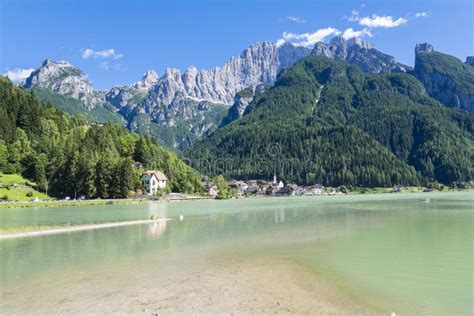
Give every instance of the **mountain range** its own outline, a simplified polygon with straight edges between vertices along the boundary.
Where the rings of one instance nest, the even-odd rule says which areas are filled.
[[[287,44],[278,47],[270,42],[259,42],[244,50],[239,56],[230,58],[223,66],[198,71],[194,66],[188,67],[183,73],[173,68],[167,68],[160,78],[154,70],[147,71],[142,79],[131,85],[114,87],[108,91],[96,90],[83,72],[66,61],[57,61],[47,60],[24,81],[22,88],[37,90],[40,100],[66,104],[48,92],[52,92],[82,103],[82,110],[76,105],[72,107],[68,104],[61,109],[74,113],[81,112],[89,119],[96,121],[105,120],[122,121],[130,130],[152,135],[169,147],[179,151],[190,147],[197,140],[219,126],[229,107],[233,104],[235,95],[240,90],[262,84],[272,84],[280,70],[309,54],[312,50]]]
[[[187,158],[195,168],[206,174],[222,174],[229,178],[243,179],[256,178],[270,178],[275,173],[286,182],[293,182],[307,184],[366,186],[416,185],[437,182],[452,185],[461,185],[472,180],[474,144],[473,129],[474,113],[447,107],[428,95],[426,88],[414,75],[406,73],[370,74],[362,71],[360,67],[326,57],[313,54],[300,60],[280,73],[274,85],[251,101],[240,118],[217,130],[186,153]]]
[[[335,37],[328,43],[318,43],[311,49],[287,44],[279,45],[269,42],[254,43],[237,57],[232,57],[221,67],[199,70],[191,66],[182,73],[178,69],[168,68],[161,77],[153,70],[147,71],[141,79],[131,85],[114,87],[109,90],[96,90],[83,72],[67,62],[47,60],[21,84],[22,88],[33,90],[41,101],[48,101],[55,106],[72,114],[80,114],[92,121],[109,121],[122,124],[132,131],[151,136],[166,146],[180,152],[185,152],[193,160],[212,152],[215,158],[232,159],[235,163],[248,156],[250,148],[239,146],[245,134],[252,140],[252,135],[264,133],[251,147],[252,154],[263,148],[260,140],[270,141],[275,135],[267,133],[266,129],[292,131],[291,142],[303,145],[307,135],[322,141],[321,146],[329,152],[333,150],[323,135],[332,128],[338,140],[341,134],[357,135],[354,146],[362,148],[364,143],[370,143],[381,159],[397,161],[398,166],[391,165],[413,183],[422,181],[461,182],[470,179],[471,169],[460,163],[464,169],[447,167],[446,158],[440,162],[440,155],[454,144],[465,144],[456,157],[469,160],[471,155],[463,151],[472,147],[472,113],[474,109],[474,78],[473,57],[467,57],[465,64],[455,57],[435,51],[430,44],[418,44],[415,49],[415,64],[413,68],[397,62],[395,58],[379,51],[373,45],[358,38],[347,40],[342,37]],[[439,138],[421,139],[421,131],[435,133],[424,124],[432,124],[435,117],[441,121],[443,140],[449,139],[454,143],[444,144],[436,154],[432,147]],[[384,164],[368,173],[378,174],[390,184],[394,176],[386,170],[388,165]],[[237,172],[224,172],[227,176],[244,177],[257,176],[240,165]],[[317,178],[322,182],[336,184],[341,175],[330,174],[327,179]],[[234,149],[220,146],[224,134],[228,142],[238,139]],[[287,178],[300,182],[311,181],[302,178],[302,173]],[[384,126],[367,120],[385,117]],[[353,184],[367,184],[358,175],[354,179]],[[307,157],[297,149],[298,157]],[[374,155],[367,155],[365,161],[371,160]],[[294,124],[286,125],[292,116]],[[434,157],[441,166],[436,166],[433,161]],[[307,133],[305,137],[299,135],[303,130]],[[270,128],[266,123],[273,124],[276,128]],[[401,134],[392,134],[400,128]],[[419,152],[425,144],[423,155]],[[320,163],[319,168],[328,168]],[[459,176],[458,171],[468,176]]]

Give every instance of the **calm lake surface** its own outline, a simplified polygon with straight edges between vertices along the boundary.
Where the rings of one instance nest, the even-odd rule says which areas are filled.
[[[206,201],[56,208],[0,209],[0,228],[38,225],[55,225],[95,223],[149,218],[152,214],[171,219],[166,222],[101,229],[62,234],[7,240],[0,240],[0,312],[22,312],[12,307],[19,298],[25,296],[35,282],[46,288],[49,282],[55,287],[66,286],[72,277],[81,274],[85,278],[94,276],[101,271],[131,273],[138,268],[146,271],[148,266],[169,265],[171,258],[177,274],[186,274],[184,265],[196,260],[227,258],[264,257],[280,257],[303,266],[311,273],[323,277],[357,300],[380,310],[412,314],[473,314],[473,262],[474,224],[473,193],[448,193],[363,195],[328,197],[262,198],[222,201]],[[45,309],[54,298],[43,291],[40,301]],[[423,196],[431,197],[431,203],[420,203]],[[113,278],[105,278],[100,282],[113,284]],[[184,215],[184,221],[179,220],[179,215]]]

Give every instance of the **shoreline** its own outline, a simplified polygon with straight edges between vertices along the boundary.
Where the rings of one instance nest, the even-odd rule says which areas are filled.
[[[199,196],[176,193],[165,198],[159,199],[142,198],[138,199],[103,199],[81,200],[71,200],[67,201],[63,200],[30,201],[12,201],[0,203],[0,211],[3,209],[19,208],[40,207],[48,208],[61,207],[86,206],[119,205],[139,204],[153,202],[168,202],[185,201],[208,200],[214,198],[207,196]]]
[[[53,227],[44,229],[22,232],[0,234],[0,240],[41,236],[55,234],[69,233],[74,232],[90,230],[106,228],[119,227],[133,225],[145,224],[166,221],[170,219],[150,219],[148,220],[138,220],[128,221],[112,222],[92,224],[87,224],[70,226],[60,227]]]
[[[239,258],[229,257],[208,261],[200,257],[185,261],[176,262],[174,257],[170,256],[161,263],[147,259],[135,269],[133,275],[126,273],[130,268],[130,263],[121,262],[114,264],[115,270],[106,265],[93,268],[87,275],[76,273],[65,284],[62,277],[52,278],[48,276],[36,278],[25,283],[18,283],[5,289],[4,312],[14,314],[48,313],[55,312],[73,314],[168,314],[178,315],[199,314],[221,314],[223,310],[231,310],[236,315],[273,315],[277,314],[290,315],[373,315],[385,312],[356,299],[328,279],[314,274],[294,262],[280,258]]]
[[[106,199],[84,200],[74,200],[66,201],[60,200],[54,201],[30,201],[4,202],[0,203],[0,212],[2,209],[23,208],[38,207],[47,208],[62,207],[85,206],[98,206],[139,204],[153,202],[166,203],[188,201],[213,200],[219,200],[210,196],[204,196],[190,195],[178,193],[175,193],[165,198],[157,199],[150,199],[146,198],[138,199]],[[376,190],[365,191],[367,192],[354,191],[342,194],[300,195],[285,195],[271,196],[267,195],[257,196],[234,197],[230,199],[234,199],[271,198],[294,197],[312,197],[316,198],[326,196],[355,196],[390,194],[410,194],[440,192],[446,193],[457,192],[474,192],[474,189],[458,189],[425,191],[417,190],[406,190],[399,192],[392,192],[380,189]]]
[[[17,208],[40,207],[46,207],[51,208],[58,207],[81,206],[108,205],[118,205],[137,204],[149,202],[151,200],[143,199],[96,199],[94,200],[71,200],[67,201],[61,200],[34,201],[4,202],[0,203],[0,212],[2,208],[3,209]]]

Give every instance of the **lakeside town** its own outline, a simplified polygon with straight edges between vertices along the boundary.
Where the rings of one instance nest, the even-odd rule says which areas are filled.
[[[134,203],[138,201],[159,200],[171,201],[203,199],[225,199],[238,198],[261,197],[304,196],[329,196],[351,194],[376,193],[421,192],[428,192],[434,190],[443,191],[451,189],[443,186],[425,187],[409,187],[395,186],[391,188],[369,188],[353,187],[342,185],[337,187],[325,186],[321,184],[316,184],[305,186],[292,183],[287,183],[278,179],[275,173],[272,180],[255,179],[246,181],[240,180],[226,180],[221,176],[202,182],[204,190],[201,194],[187,194],[179,192],[171,192],[168,178],[162,170],[148,170],[143,172],[140,178],[141,187],[138,191],[130,192],[129,198],[89,199],[84,196],[71,197],[67,196],[57,199],[53,199],[42,192],[34,191],[34,183],[25,182],[24,185],[18,182],[11,182],[6,185],[0,180],[0,193],[12,191],[13,198],[9,198],[8,194],[3,194],[0,198],[0,203],[12,205],[19,202],[34,203],[64,203],[60,205],[76,205],[73,203],[109,204]],[[142,168],[142,165],[135,165],[136,168]],[[20,198],[20,191],[23,196]]]

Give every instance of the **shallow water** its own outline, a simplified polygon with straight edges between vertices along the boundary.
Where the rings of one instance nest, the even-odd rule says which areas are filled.
[[[261,198],[225,201],[203,201],[131,205],[74,207],[41,209],[0,209],[0,228],[36,225],[55,225],[92,223],[149,218],[151,214],[172,219],[166,222],[0,241],[1,266],[0,270],[1,294],[0,311],[12,312],[11,305],[28,289],[31,282],[40,280],[43,287],[48,287],[48,282],[57,287],[78,273],[93,279],[100,271],[132,273],[134,269],[146,270],[148,266],[172,265],[174,273],[181,275],[186,273],[186,266],[198,261],[240,258],[281,258],[305,267],[311,273],[325,278],[358,301],[379,310],[406,313],[447,314],[471,314],[473,310],[473,193],[431,193],[427,194],[393,194],[326,197]],[[54,300],[47,292],[39,298],[47,312],[48,302]],[[420,198],[429,195],[432,203],[421,203]],[[100,280],[113,286],[113,276]],[[184,215],[184,221],[179,220],[179,215]]]

